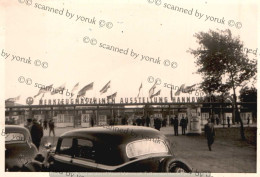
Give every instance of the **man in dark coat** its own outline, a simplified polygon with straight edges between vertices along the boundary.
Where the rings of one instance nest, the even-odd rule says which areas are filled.
[[[178,136],[178,130],[179,122],[177,117],[176,115],[173,121],[173,124],[174,128],[175,136]]]
[[[159,130],[160,131],[161,126],[162,122],[160,118],[155,118],[154,121],[154,125],[155,129]]]
[[[137,125],[140,126],[141,126],[142,122],[141,118],[139,116],[136,120]]]
[[[185,135],[185,130],[187,126],[186,124],[186,120],[184,118],[183,116],[180,122],[180,126],[182,127],[182,135]]]
[[[150,125],[150,119],[148,115],[147,114],[146,121],[146,126],[149,127]]]
[[[205,135],[206,139],[207,137],[207,142],[209,150],[210,151],[211,151],[211,147],[214,142],[215,134],[214,124],[209,120],[211,119],[208,119],[208,123],[204,125],[206,126],[204,127]]]
[[[44,130],[47,130],[47,120],[45,119],[43,123],[44,127]]]
[[[55,132],[54,127],[55,129],[54,121],[51,119],[49,122],[49,137],[52,131],[54,136],[55,138]]]
[[[39,146],[40,146],[41,139],[43,136],[43,129],[39,123],[38,123],[36,119],[33,119],[33,125],[32,125],[30,133],[31,133],[32,141],[34,143],[38,150],[39,150]]]
[[[92,127],[94,127],[94,119],[93,114],[90,119],[92,120],[90,120],[91,126]]]

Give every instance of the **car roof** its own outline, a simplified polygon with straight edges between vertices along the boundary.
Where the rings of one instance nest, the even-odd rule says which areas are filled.
[[[24,134],[25,138],[26,139],[30,138],[30,133],[28,129],[22,126],[16,125],[5,125],[5,133],[11,133],[13,132],[20,133]]]
[[[6,133],[8,130],[10,132],[15,130],[16,131],[27,131],[27,129],[25,127],[17,125],[5,125],[5,129]]]
[[[111,126],[107,125],[105,126],[98,127],[84,128],[70,131],[65,133],[61,135],[61,138],[71,137],[75,137],[85,139],[87,139],[104,144],[109,144],[113,145],[131,142],[131,141],[149,138],[159,139],[166,140],[166,137],[159,131],[152,128],[140,126],[127,126],[129,125],[123,126],[125,125],[119,126]]]

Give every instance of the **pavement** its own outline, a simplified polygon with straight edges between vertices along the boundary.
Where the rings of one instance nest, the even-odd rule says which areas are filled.
[[[172,143],[174,147],[174,153],[176,157],[181,159],[188,163],[193,169],[193,171],[203,172],[207,171],[213,173],[256,173],[256,129],[256,125],[245,126],[245,134],[248,141],[240,141],[239,125],[233,126],[229,128],[221,126],[216,126],[216,136],[215,141],[212,147],[212,151],[208,151],[207,143],[206,139],[203,134],[194,136],[181,135],[181,128],[179,128],[179,136],[174,136],[173,127],[162,127],[161,132],[167,136]],[[78,128],[67,127],[65,128],[55,128],[56,137],[51,136],[50,138],[48,135],[48,130],[44,130],[44,136],[41,144],[40,151],[45,151],[43,147],[42,147],[45,143],[50,142],[55,146],[58,138],[62,133],[73,130]]]

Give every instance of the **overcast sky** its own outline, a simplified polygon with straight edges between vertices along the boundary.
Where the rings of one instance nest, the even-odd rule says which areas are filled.
[[[154,85],[146,80],[150,76],[162,79],[162,84],[158,86],[155,91],[161,90],[161,96],[170,97],[170,89],[164,87],[164,82],[178,87],[182,84],[190,85],[201,82],[201,76],[194,74],[196,70],[194,57],[186,51],[190,48],[194,49],[198,47],[194,34],[201,31],[207,32],[209,29],[216,30],[217,28],[221,30],[230,29],[235,36],[239,35],[245,46],[253,50],[257,49],[257,8],[255,4],[238,2],[232,3],[213,3],[213,1],[203,1],[163,0],[160,6],[148,2],[148,0],[118,1],[89,0],[85,1],[49,1],[33,0],[31,7],[16,1],[6,0],[0,3],[1,24],[0,33],[1,41],[5,45],[1,45],[0,50],[11,55],[6,59],[0,55],[0,65],[4,67],[5,81],[1,80],[1,84],[4,85],[4,99],[22,95],[18,103],[24,104],[27,97],[36,95],[39,89],[34,87],[35,83],[46,85],[54,84],[54,88],[66,83],[66,89],[71,90],[75,84],[79,82],[79,89],[94,81],[94,89],[86,93],[87,97],[104,97],[117,91],[119,97],[136,97],[141,83],[143,86],[140,96],[147,97],[149,89]],[[64,9],[63,15],[52,13],[35,7],[35,3],[55,8],[60,10]],[[192,15],[164,8],[164,3],[171,4],[192,11]],[[124,50],[128,49],[127,55],[99,47],[100,43],[114,46]],[[111,88],[107,93],[100,96],[99,90],[111,79]],[[162,60],[159,65],[145,60],[140,61],[143,55]],[[33,79],[32,86],[17,82],[20,76]],[[20,61],[12,60],[12,55],[31,59],[32,65]],[[177,68],[165,67],[163,63],[165,59],[179,63]],[[210,20],[205,21],[207,15],[226,20],[224,25]],[[77,19],[77,15],[96,20],[95,25]],[[37,59],[48,63],[48,69],[33,65]],[[82,42],[85,36],[97,39],[97,45]],[[106,27],[99,27],[100,20],[114,23],[110,30]],[[227,24],[229,20],[242,23],[242,27],[238,29]],[[62,98],[62,96],[46,94],[44,98]],[[130,55],[132,50],[140,55],[135,59]],[[70,19],[66,15],[67,10],[75,15]],[[195,16],[195,11],[205,15],[200,18]],[[254,57],[251,53],[249,57]]]

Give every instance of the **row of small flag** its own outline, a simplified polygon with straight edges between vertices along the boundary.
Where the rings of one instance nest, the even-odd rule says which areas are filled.
[[[51,93],[51,95],[54,95],[60,92],[61,91],[63,92],[65,89],[65,84],[66,86],[65,82],[64,84],[54,89],[52,86],[54,85],[52,84],[44,88],[40,88],[39,92],[33,97],[35,98],[42,94],[42,98],[44,97],[45,93]],[[186,93],[190,93],[188,92],[194,91],[195,83],[194,85],[185,87],[185,84],[182,84],[180,88],[175,92],[175,96],[179,96],[181,92]],[[79,90],[77,94],[77,98],[82,97],[84,97],[87,91],[92,90],[93,90],[94,82],[91,82],[91,83],[85,86],[80,90]],[[151,98],[151,99],[156,96],[160,95],[161,91],[161,89],[159,90],[155,93],[157,82],[155,82],[153,86],[149,89],[149,98]],[[100,91],[99,91],[101,96],[104,92],[105,94],[111,86],[111,81],[104,85]],[[78,90],[79,86],[79,83],[78,83],[72,88],[71,93],[71,97],[73,97],[75,91]],[[5,101],[10,101],[14,102],[19,100],[20,98],[20,96],[16,96],[18,97],[6,99],[8,100]],[[114,94],[107,96],[107,99],[112,99],[116,97],[117,96],[117,92],[114,93]],[[141,89],[143,88],[142,83],[140,85],[137,97],[139,97]],[[172,94],[173,89],[171,87],[170,95],[172,99],[173,96],[173,92]]]

